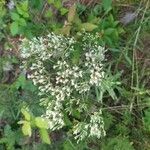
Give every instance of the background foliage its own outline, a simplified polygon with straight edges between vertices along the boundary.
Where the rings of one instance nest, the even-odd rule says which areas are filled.
[[[67,1],[57,0],[1,0],[0,3],[0,149],[15,150],[23,149],[24,150],[46,150],[50,149],[55,150],[100,150],[149,150],[150,146],[149,142],[150,136],[150,78],[149,80],[150,72],[150,40],[150,4],[149,0],[113,0],[81,0],[74,5],[74,0]],[[101,90],[103,102],[103,113],[106,133],[106,137],[100,140],[94,139],[87,140],[77,144],[76,141],[66,134],[65,128],[55,132],[51,132],[47,130],[45,124],[39,116],[43,110],[39,105],[39,98],[37,95],[37,89],[32,82],[26,79],[26,70],[22,71],[20,68],[21,64],[20,52],[19,51],[20,40],[24,38],[32,39],[35,36],[41,36],[53,31],[57,34],[63,34],[66,36],[74,36],[77,40],[83,30],[93,33],[97,32],[101,38],[100,44],[107,48],[106,59],[107,57],[106,70],[107,78]],[[74,55],[78,58],[78,52]]]

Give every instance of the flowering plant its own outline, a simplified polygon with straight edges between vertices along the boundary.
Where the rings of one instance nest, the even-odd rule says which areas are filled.
[[[56,35],[53,33],[51,33],[45,37],[35,38],[30,41],[25,39],[23,41],[21,47],[21,55],[24,59],[23,63],[30,71],[27,76],[30,80],[31,78],[33,82],[37,87],[38,85],[39,93],[38,93],[41,97],[41,102],[46,108],[45,114],[41,116],[47,120],[49,124],[49,128],[53,131],[61,128],[68,124],[66,122],[66,117],[72,121],[70,131],[75,137],[79,141],[85,138],[90,137],[95,137],[99,138],[105,135],[104,124],[102,115],[101,106],[102,101],[98,97],[98,90],[104,77],[103,65],[105,49],[99,45],[99,36],[87,33],[83,33],[79,40],[75,40],[74,38],[66,37],[60,35]]]

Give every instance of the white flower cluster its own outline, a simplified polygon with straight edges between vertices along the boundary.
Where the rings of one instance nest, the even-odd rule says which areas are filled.
[[[48,120],[49,128],[53,130],[59,129],[63,127],[65,125],[63,119],[63,114],[61,113],[61,109],[63,108],[61,103],[57,101],[55,103],[55,100],[52,100],[52,101],[48,103],[46,114],[45,113],[42,117]]]
[[[90,135],[98,138],[100,138],[102,134],[103,135],[105,136],[106,134],[104,128],[104,122],[102,116],[102,112],[100,108],[99,112],[94,112],[91,116],[89,126],[90,130],[89,128],[90,132],[89,136]]]
[[[69,48],[71,51],[72,49],[71,45],[75,42],[73,38],[64,38],[63,36],[59,35],[56,36],[53,32],[46,36],[48,37],[33,38],[32,41],[25,39],[22,41],[21,50],[21,56],[24,58],[28,58],[32,56],[35,56],[35,59],[38,60],[42,61],[50,59],[52,57],[58,57],[64,54],[64,50],[68,50],[65,48]],[[66,54],[67,56],[67,53]]]
[[[12,0],[10,0],[7,5],[7,7],[10,9],[8,10],[12,10],[15,6],[15,2]]]
[[[75,139],[79,140],[78,141],[78,142],[86,138],[90,137],[94,137],[101,138],[102,134],[104,137],[106,134],[105,130],[104,129],[104,122],[102,117],[102,113],[101,110],[98,112],[94,112],[90,117],[90,122],[84,123],[86,122],[80,122],[75,125],[74,128],[73,134],[75,135]]]
[[[104,77],[103,65],[105,49],[98,44],[98,37],[90,34],[85,33],[80,42],[76,41],[74,38],[70,38],[60,35],[56,35],[53,33],[51,33],[45,37],[35,38],[31,41],[23,40],[21,47],[21,55],[24,60],[24,67],[29,68],[30,72],[27,77],[33,81],[34,85],[38,86],[39,91],[39,95],[43,97],[50,97],[51,100],[47,103],[46,113],[42,116],[49,120],[49,128],[52,130],[60,129],[65,125],[63,112],[68,113],[68,115],[72,115],[74,104],[77,106],[77,111],[85,114],[88,109],[87,103],[93,100],[90,96],[92,87],[97,86],[101,86],[101,82]],[[77,139],[80,139],[79,132],[83,134],[82,138],[87,137],[87,133],[89,134],[88,136],[95,136],[99,138],[105,134],[104,129],[104,125],[102,115],[101,113],[91,112],[94,114],[90,116],[90,123],[83,122],[79,122],[75,127],[76,129],[74,133]],[[78,63],[73,63],[72,59],[76,52],[76,45],[80,45],[80,57]],[[93,103],[90,104],[93,105]]]

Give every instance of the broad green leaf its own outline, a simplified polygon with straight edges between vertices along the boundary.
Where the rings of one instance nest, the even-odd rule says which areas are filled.
[[[71,23],[74,21],[76,14],[76,5],[72,5],[74,6],[70,7],[68,14],[68,22]]]
[[[40,117],[36,117],[35,119],[35,123],[38,128],[41,128],[48,129],[48,122],[42,118]]]
[[[27,121],[30,121],[31,117],[28,111],[24,109],[21,109],[21,111]]]
[[[23,134],[27,136],[31,136],[31,127],[30,122],[26,122],[28,121],[24,122],[23,127],[22,125],[22,130]]]
[[[25,86],[24,85],[24,90],[29,90],[27,91],[35,92],[37,88],[32,82],[32,81],[27,80]]]
[[[28,1],[25,1],[23,2],[19,5],[16,6],[17,10],[18,13],[24,17],[27,18],[29,17],[28,10]]]
[[[36,89],[36,86],[33,85],[32,81],[26,80],[26,77],[24,75],[20,75],[16,81],[12,84],[12,88],[17,89],[21,88],[20,87],[24,90],[33,92],[36,91],[37,87]]]
[[[11,13],[11,18],[15,21],[19,20],[20,16],[16,13]]]
[[[19,22],[14,22],[10,25],[10,29],[11,33],[13,36],[17,34],[19,30],[18,23]]]
[[[20,75],[16,81],[17,82],[13,82],[15,83],[13,84],[17,90],[18,89],[21,87],[23,90],[26,84],[26,79],[24,75]]]
[[[62,8],[60,9],[61,15],[65,15],[68,11],[68,9],[64,8]]]
[[[40,136],[43,142],[49,144],[51,143],[49,135],[47,130],[42,128],[40,130]]]
[[[19,21],[19,25],[24,26],[28,25],[27,24],[25,19],[24,18],[20,18]]]
[[[17,8],[17,12],[21,15],[25,14],[24,13],[24,12],[20,7],[18,4],[16,7]]]
[[[60,9],[62,6],[62,1],[60,0],[54,0],[56,1],[52,4],[58,9]]]
[[[21,7],[23,11],[27,12],[28,10],[28,0],[21,2]]]
[[[24,12],[23,15],[24,18],[29,18],[29,16],[28,12]]]
[[[80,28],[83,29],[85,29],[85,31],[92,31],[98,27],[97,25],[90,23],[85,23],[81,24]]]
[[[109,11],[111,8],[112,0],[103,0],[102,3],[102,5],[105,11]]]

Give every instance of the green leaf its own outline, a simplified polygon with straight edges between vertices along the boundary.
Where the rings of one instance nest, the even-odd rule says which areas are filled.
[[[24,90],[31,91],[31,92],[35,92],[37,89],[37,88],[32,82],[32,81],[27,80],[25,86],[24,85]]]
[[[38,128],[41,128],[48,129],[48,122],[42,118],[40,117],[36,117],[35,119],[35,123]]]
[[[75,144],[74,146],[73,144],[70,140],[66,140],[63,144],[63,150],[76,150]]]
[[[31,127],[30,122],[26,121],[25,121],[22,127],[22,131],[24,135],[29,136],[31,136]]]
[[[25,18],[28,18],[29,17],[28,10],[28,1],[25,1],[20,4],[16,6],[17,10],[17,12]]]
[[[116,83],[110,80],[112,79],[106,78],[108,79],[102,82],[102,86],[104,89],[103,88],[104,92],[106,90],[112,98],[114,100],[118,100],[117,96],[114,90],[113,85]]]
[[[19,22],[14,22],[10,25],[10,29],[11,33],[13,36],[17,34],[19,30],[18,23]]]
[[[125,30],[123,28],[119,27],[117,29],[119,34],[121,34],[125,33]]]
[[[73,51],[72,55],[71,60],[73,64],[78,64],[80,59],[81,54],[81,50],[79,44],[77,47],[76,45],[76,49],[77,50]]]
[[[0,140],[0,144],[4,144],[7,143],[8,139],[6,138],[1,138]]]
[[[19,20],[20,16],[16,13],[11,13],[11,18],[15,21]]]
[[[74,19],[74,23],[78,26],[79,26],[83,23],[82,22],[77,13],[76,12]]]
[[[23,11],[27,12],[28,10],[28,0],[25,1],[24,0],[21,4],[21,7]]]
[[[48,144],[52,143],[50,141],[49,135],[46,129],[41,128],[40,131],[40,135],[43,142]]]
[[[80,29],[85,29],[85,31],[92,31],[98,27],[97,25],[90,23],[82,23],[80,27]]]
[[[16,81],[11,85],[12,89],[19,89],[20,87],[24,90],[33,92],[36,91],[37,88],[35,88],[37,87],[33,85],[32,81],[26,80],[26,77],[24,75],[20,75]]]
[[[73,110],[72,114],[74,117],[79,119],[81,117],[81,113],[79,111],[75,110]]]
[[[104,33],[106,35],[110,35],[116,30],[113,28],[109,28],[105,30]]]
[[[68,22],[71,23],[73,22],[76,15],[76,5],[72,5],[74,6],[70,7],[68,14]]]
[[[20,7],[18,4],[16,7],[17,8],[17,12],[21,15],[25,14],[24,13],[24,12]]]
[[[149,108],[145,110],[144,113],[145,114],[143,118],[145,130],[150,131],[150,108]]]
[[[114,18],[112,14],[110,14],[108,18],[109,23],[113,26],[114,22],[116,24],[114,20]],[[118,22],[118,21],[117,20],[117,22]]]
[[[72,125],[72,123],[66,113],[64,115],[64,119],[65,125],[71,127]]]
[[[30,121],[31,117],[28,111],[24,109],[21,109],[21,111],[27,121]]]
[[[24,12],[23,15],[24,18],[29,18],[29,14],[26,12]]]
[[[16,81],[17,82],[14,82],[13,86],[17,89],[19,89],[21,87],[23,90],[26,84],[26,79],[24,75],[20,75]]]
[[[46,10],[45,15],[44,13],[45,18],[50,18],[54,15],[53,14],[51,10]]]
[[[68,11],[68,9],[64,8],[62,8],[60,9],[61,15],[65,15]]]
[[[53,3],[56,8],[59,9],[62,7],[62,1],[60,0],[55,0],[55,2]]]
[[[24,120],[21,120],[21,121],[16,122],[19,124],[23,124],[27,121]]]
[[[54,2],[54,0],[48,0],[49,5],[50,4],[53,4]]]
[[[112,0],[103,0],[102,3],[102,5],[105,11],[109,11],[111,8]]]
[[[19,25],[24,26],[28,25],[27,24],[25,19],[24,18],[20,18],[19,21]]]
[[[10,136],[12,134],[12,130],[10,125],[6,125],[4,129],[4,132],[5,136]]]

